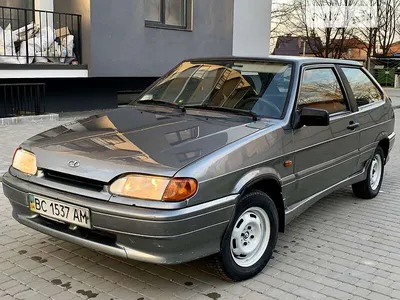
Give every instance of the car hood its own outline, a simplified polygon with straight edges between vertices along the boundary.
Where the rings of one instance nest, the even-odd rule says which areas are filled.
[[[21,147],[36,153],[38,168],[60,172],[91,179],[107,182],[122,174],[129,173],[150,174],[171,177],[181,168],[218,149],[268,126],[265,122],[252,122],[246,117],[228,117],[224,115],[208,117],[204,116],[204,111],[199,115],[185,114],[173,109],[142,107],[125,107],[51,129],[27,140]],[[70,166],[71,161],[79,162],[79,166]]]

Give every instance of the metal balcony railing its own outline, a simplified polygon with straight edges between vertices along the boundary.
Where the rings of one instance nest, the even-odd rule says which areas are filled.
[[[23,84],[0,84],[0,118],[7,117],[12,117],[24,115],[37,115],[42,114],[46,112],[46,105],[45,98],[46,88],[45,84],[39,83],[27,83]]]
[[[81,25],[82,19],[81,15],[65,13],[52,12],[37,10],[0,6],[0,64],[82,64],[82,32]]]

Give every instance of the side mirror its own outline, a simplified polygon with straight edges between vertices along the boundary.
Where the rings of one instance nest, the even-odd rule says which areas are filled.
[[[300,123],[301,125],[310,126],[328,126],[330,123],[329,115],[328,111],[322,109],[308,108],[304,107],[300,113]]]

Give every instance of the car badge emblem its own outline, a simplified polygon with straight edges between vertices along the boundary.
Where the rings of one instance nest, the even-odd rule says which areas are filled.
[[[75,161],[73,160],[68,162],[68,166],[72,168],[76,168],[80,166],[80,162],[79,161]]]

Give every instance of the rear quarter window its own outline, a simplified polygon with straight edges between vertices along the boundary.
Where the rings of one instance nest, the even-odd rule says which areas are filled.
[[[342,68],[343,71],[349,83],[354,95],[356,101],[359,107],[362,106],[381,101],[383,101],[383,96],[382,94],[371,80],[365,73],[362,69],[354,68]]]

